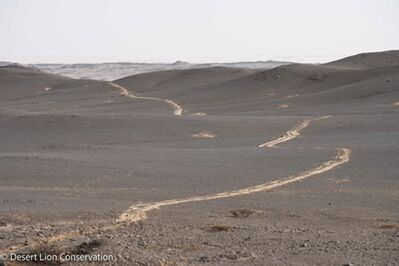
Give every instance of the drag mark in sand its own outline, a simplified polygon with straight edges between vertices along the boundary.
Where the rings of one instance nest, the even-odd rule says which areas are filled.
[[[164,102],[173,107],[174,111],[174,115],[181,116],[183,111],[183,108],[175,102],[171,100],[154,97],[141,96],[137,96],[132,93],[124,87],[116,84],[112,82],[109,82],[109,86],[110,85],[120,90],[120,95],[136,99],[146,100],[159,101]]]
[[[298,122],[293,128],[288,131],[282,136],[274,140],[258,145],[259,148],[267,147],[271,148],[276,146],[276,145],[293,139],[299,136],[300,135],[300,131],[308,127],[311,121],[315,121],[328,118],[331,116],[323,116],[323,117],[312,119],[306,119]]]
[[[128,210],[121,214],[117,220],[120,223],[134,223],[146,219],[148,211],[161,208],[162,207],[186,203],[204,201],[240,196],[260,192],[267,191],[277,187],[283,186],[291,183],[300,181],[312,176],[320,174],[332,170],[337,167],[348,162],[350,160],[351,150],[347,148],[339,148],[337,154],[334,159],[323,163],[319,166],[298,174],[282,179],[258,185],[231,191],[207,195],[168,200],[157,202],[142,204],[131,205]]]

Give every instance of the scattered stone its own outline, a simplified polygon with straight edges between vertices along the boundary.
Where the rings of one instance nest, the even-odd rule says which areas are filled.
[[[199,261],[204,262],[208,261],[208,256],[202,255],[198,257]]]
[[[148,244],[144,239],[140,238],[139,238],[137,242],[138,245],[141,246],[145,247],[149,245]]]

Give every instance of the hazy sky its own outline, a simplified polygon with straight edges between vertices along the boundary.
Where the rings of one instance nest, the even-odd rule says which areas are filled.
[[[228,0],[36,0],[0,0],[0,61],[37,62],[92,62],[115,61],[170,62],[177,60],[194,62],[260,60],[286,60],[320,62],[362,52],[395,49],[399,49],[399,0]]]

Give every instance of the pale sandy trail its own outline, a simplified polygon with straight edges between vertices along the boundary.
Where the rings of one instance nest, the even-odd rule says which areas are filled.
[[[142,204],[136,204],[131,206],[124,212],[120,215],[116,221],[106,221],[100,222],[84,231],[86,235],[104,233],[108,231],[111,232],[119,227],[135,223],[147,219],[147,212],[163,207],[187,203],[213,200],[248,195],[254,193],[262,192],[303,180],[312,176],[318,175],[332,170],[350,161],[351,150],[347,148],[337,148],[338,151],[335,157],[331,160],[325,162],[318,166],[303,172],[285,178],[262,184],[234,190],[201,196],[195,196]],[[37,240],[34,240],[28,245],[32,248],[43,243],[50,244],[61,241],[82,236],[82,230],[72,230],[66,232]],[[17,251],[28,247],[25,243],[7,247],[6,249],[0,250],[0,254],[5,254]]]
[[[99,223],[91,229],[86,231],[86,234],[104,232],[115,229],[121,226],[131,224],[146,219],[148,212],[162,207],[193,202],[199,202],[241,196],[259,192],[268,191],[275,188],[303,180],[312,176],[324,173],[332,170],[350,161],[351,150],[347,148],[338,148],[338,152],[334,158],[316,167],[292,176],[258,185],[235,190],[206,195],[181,198],[149,203],[131,205],[128,209],[121,214],[116,221],[107,221]],[[290,130],[282,137],[267,143],[259,145],[259,147],[270,147],[264,144],[273,143],[272,147],[277,144],[294,138],[299,135],[299,131],[307,127],[311,121],[329,118],[326,116],[320,118],[301,121],[295,127]],[[50,243],[56,242],[82,235],[81,231],[72,230],[68,232],[59,234],[38,241],[32,241],[31,245],[39,244],[43,242]],[[17,244],[6,249],[0,250],[0,254],[13,252],[22,248],[26,248],[26,244]]]
[[[146,100],[159,101],[164,102],[173,107],[174,111],[174,115],[181,116],[183,111],[183,108],[175,102],[171,100],[154,97],[141,96],[137,96],[132,93],[128,90],[122,86],[119,85],[112,82],[109,82],[109,86],[110,85],[120,90],[120,94],[123,96],[124,96],[136,99]]]
[[[258,185],[230,191],[213,194],[202,196],[198,196],[168,200],[157,202],[142,204],[137,204],[130,206],[128,210],[122,213],[116,222],[120,222],[134,223],[146,218],[149,211],[160,208],[161,207],[193,202],[206,201],[224,198],[227,198],[245,195],[270,190],[274,188],[286,185],[291,183],[300,181],[312,176],[320,174],[332,170],[337,167],[348,162],[350,159],[351,150],[347,148],[339,148],[336,157],[329,161],[323,163],[317,167],[311,169],[289,177],[282,179]]]
[[[328,118],[331,116],[323,116],[323,117],[312,119],[306,119],[298,122],[293,128],[288,131],[282,136],[274,140],[258,145],[260,148],[267,147],[271,148],[276,146],[276,145],[293,139],[299,136],[300,135],[300,131],[308,127],[311,121],[315,121]]]

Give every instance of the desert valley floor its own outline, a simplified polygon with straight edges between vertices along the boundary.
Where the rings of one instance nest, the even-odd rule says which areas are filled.
[[[68,78],[17,65],[0,67],[0,254],[28,253],[114,254],[115,261],[101,263],[109,265],[399,265],[399,51],[387,52],[363,54],[321,65],[291,64],[267,70],[218,67],[163,71],[134,75],[110,82]]]

